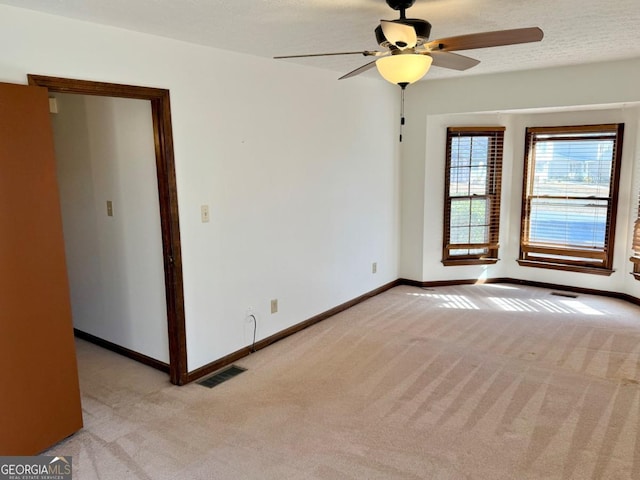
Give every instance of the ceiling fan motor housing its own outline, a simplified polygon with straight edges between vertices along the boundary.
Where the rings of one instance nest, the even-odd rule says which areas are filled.
[[[419,19],[408,19],[403,19],[393,21],[401,24],[411,26],[414,28],[418,40],[416,45],[421,45],[428,41],[431,29],[431,24],[425,20]],[[381,47],[390,48],[393,46],[386,38],[383,33],[382,28],[379,24],[375,30],[375,34],[377,42]]]
[[[390,7],[395,10],[404,10],[410,8],[415,2],[415,0],[386,0],[386,2],[389,6]]]

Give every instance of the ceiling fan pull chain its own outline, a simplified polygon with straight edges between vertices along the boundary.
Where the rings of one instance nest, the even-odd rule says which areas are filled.
[[[404,82],[398,84],[401,88],[401,109],[400,126],[400,130],[399,141],[402,142],[403,134],[402,136],[403,131],[403,127],[405,123],[404,109],[405,99],[405,92],[406,86],[409,84]]]

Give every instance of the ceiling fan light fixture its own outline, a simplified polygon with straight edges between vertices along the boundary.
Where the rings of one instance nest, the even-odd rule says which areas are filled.
[[[428,71],[433,60],[431,56],[419,54],[408,53],[406,54],[399,54],[383,57],[376,60],[376,66],[381,76],[386,80],[394,84],[411,84],[421,79]]]

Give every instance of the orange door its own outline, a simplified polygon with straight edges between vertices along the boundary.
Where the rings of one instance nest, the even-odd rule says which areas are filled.
[[[48,108],[48,92],[45,88],[0,83],[0,416],[0,455],[32,455],[38,453],[82,428],[82,419],[62,230],[62,226],[55,170],[54,151]]]

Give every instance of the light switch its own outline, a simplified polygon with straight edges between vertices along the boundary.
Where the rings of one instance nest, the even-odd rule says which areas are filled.
[[[201,222],[204,223],[208,223],[210,219],[209,210],[209,206],[207,205],[201,205]]]
[[[107,201],[107,214],[109,217],[113,217],[113,208],[112,201]]]

